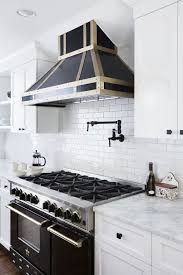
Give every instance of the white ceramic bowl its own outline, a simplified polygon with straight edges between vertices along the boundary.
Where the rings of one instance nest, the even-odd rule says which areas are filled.
[[[44,168],[40,166],[30,166],[30,175],[36,176],[37,175],[41,174]]]
[[[15,170],[17,171],[14,171],[15,176],[20,177],[25,176],[27,171],[19,170]]]

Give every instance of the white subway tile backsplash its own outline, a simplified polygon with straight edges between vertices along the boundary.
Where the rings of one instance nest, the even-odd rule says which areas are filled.
[[[181,184],[180,189],[183,193],[183,140],[159,139],[146,139],[133,137],[134,129],[134,99],[121,98],[117,99],[77,104],[70,104],[64,109],[63,116],[63,126],[60,134],[40,135],[17,135],[11,133],[7,134],[5,149],[6,157],[10,159],[31,162],[32,156],[32,151],[36,149],[40,150],[42,154],[46,156],[48,165],[54,169],[70,168],[91,173],[135,181],[140,183],[144,183],[146,178],[148,167],[148,162],[153,161],[157,177],[161,179],[170,171],[173,172]],[[116,124],[90,126],[89,132],[86,131],[87,127],[87,121],[96,120],[102,121],[115,120],[122,120],[122,132],[125,136],[125,142],[121,143],[117,141],[111,143],[112,146],[109,149],[108,137],[112,136],[112,129],[116,127]],[[0,145],[5,143],[4,139],[0,139]]]

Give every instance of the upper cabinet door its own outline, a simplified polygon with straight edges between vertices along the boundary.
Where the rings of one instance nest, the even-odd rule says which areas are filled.
[[[177,138],[177,38],[177,3],[147,15],[136,20],[135,25],[135,136],[149,138]]]
[[[178,4],[178,134],[179,138],[183,139],[183,1],[180,1]]]

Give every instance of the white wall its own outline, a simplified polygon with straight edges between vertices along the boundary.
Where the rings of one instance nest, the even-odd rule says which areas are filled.
[[[76,104],[72,104],[67,106],[63,113],[64,117],[62,132],[60,134],[48,135],[35,135],[33,136],[9,134],[6,144],[6,156],[10,159],[24,161],[31,161],[32,149],[38,149],[48,160],[48,166],[54,169],[60,169],[64,167],[98,174],[131,180],[138,182],[144,182],[147,172],[149,161],[153,161],[155,165],[155,170],[157,177],[161,178],[165,176],[169,171],[173,172],[181,184],[181,189],[183,192],[183,142],[179,141],[163,140],[151,139],[153,140],[136,139],[133,137],[134,119],[134,100],[125,98],[108,101],[104,101]],[[126,138],[125,142],[121,143],[117,141],[113,142],[111,148],[108,147],[108,137],[111,136],[113,125],[99,125],[90,128],[89,132],[86,131],[86,122],[92,120],[117,120],[122,119],[122,130]]]

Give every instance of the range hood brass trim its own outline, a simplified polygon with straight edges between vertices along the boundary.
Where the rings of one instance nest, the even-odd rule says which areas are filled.
[[[37,105],[41,105],[41,103],[45,103],[44,104],[51,102],[60,102],[60,104],[75,102],[77,99],[94,98],[92,99],[99,97],[111,97],[111,99],[114,97],[119,97],[123,96],[124,97],[132,98],[134,97],[133,93],[121,92],[96,88],[98,89],[87,91],[79,92],[65,95],[57,96],[50,97],[46,99],[44,97],[43,99],[31,100],[31,102],[28,101],[24,103],[26,106]],[[81,103],[83,101],[82,99]]]
[[[88,84],[100,81],[100,77],[92,77],[94,78],[83,79],[85,80],[80,80],[72,82],[70,82],[68,83],[55,86],[47,87],[49,88],[44,88],[28,92],[26,92],[22,95],[24,96],[27,96],[36,94],[40,94],[54,90],[58,90],[66,88],[79,86],[81,85]]]
[[[90,45],[85,47],[84,47],[78,50],[74,51],[70,53],[68,53],[58,57],[58,61],[64,59],[71,57],[78,54],[82,53],[86,51],[93,50],[97,50],[113,54],[117,54],[117,50],[116,49],[114,50],[103,47],[93,44]]]
[[[107,82],[115,84],[123,85],[129,87],[133,87],[133,84],[130,83],[122,80],[110,78],[108,77],[102,77],[98,76],[96,77],[90,78],[82,80],[78,80],[73,82],[65,83],[67,84],[62,84],[57,86],[53,86],[48,88],[44,88],[36,90],[30,92],[26,92],[22,95],[25,96],[27,96],[36,94],[40,94],[54,90],[58,90],[66,88],[79,86],[82,85],[96,82],[98,83],[97,87],[98,87],[102,86],[99,84],[102,82]]]
[[[80,64],[76,79],[76,81],[79,81],[83,67],[86,55],[86,52],[83,52]]]
[[[94,89],[94,90],[79,92],[75,92],[71,94],[62,95],[60,96],[56,96],[50,97],[45,99],[45,98],[33,100],[32,99],[30,103],[29,101],[24,102],[24,105],[29,105],[29,106],[37,104],[50,102],[59,101],[65,101],[67,100],[71,102],[72,98],[74,102],[74,98],[75,99],[87,97],[99,95],[100,93],[101,92],[97,89]]]

